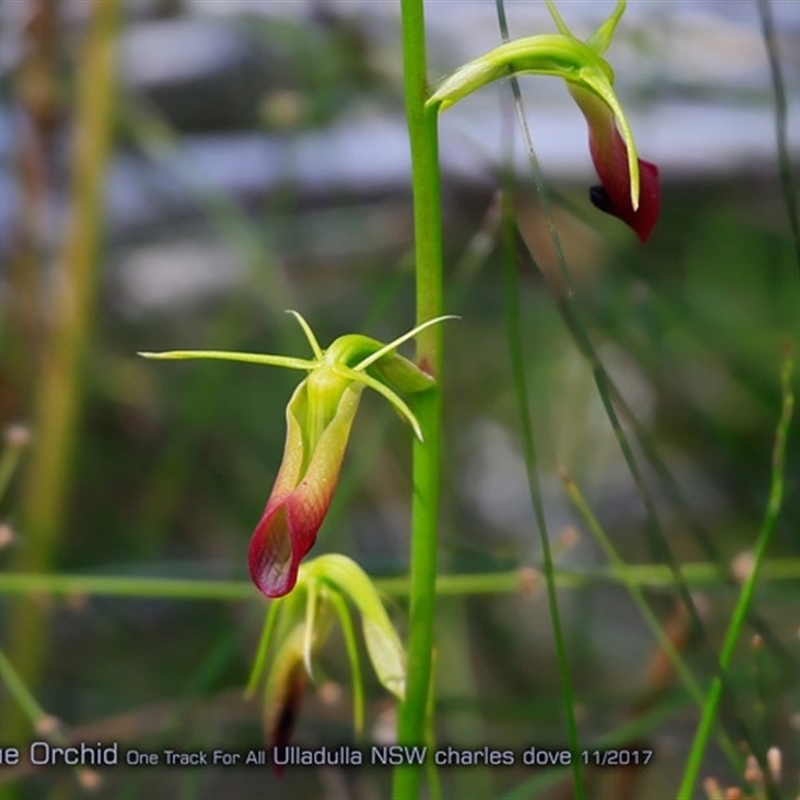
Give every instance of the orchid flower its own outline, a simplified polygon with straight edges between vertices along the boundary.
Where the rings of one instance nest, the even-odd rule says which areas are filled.
[[[283,459],[272,491],[250,541],[248,559],[251,578],[261,592],[269,598],[281,597],[291,591],[296,582],[300,562],[312,547],[330,505],[363,387],[367,386],[382,394],[411,425],[416,436],[422,441],[422,433],[416,417],[396,392],[421,392],[433,386],[434,380],[409,360],[394,352],[398,346],[426,328],[451,317],[441,317],[427,321],[387,345],[358,333],[340,336],[324,351],[300,313],[291,311],[298,321],[313,351],[314,359],[221,351],[172,351],[160,353],[139,353],[144,357],[162,359],[219,359],[277,366],[307,371],[308,375],[294,391],[286,410],[287,431]]]
[[[270,603],[247,689],[247,697],[252,696],[263,681],[265,689],[265,725],[267,738],[273,746],[287,745],[291,737],[308,679],[314,680],[313,660],[330,634],[333,622],[338,618],[351,670],[355,735],[360,736],[364,728],[366,693],[353,611],[359,616],[368,659],[380,684],[400,701],[404,698],[407,672],[406,654],[377,589],[371,579],[354,561],[343,555],[330,553],[305,562],[300,566],[295,590],[281,601]]]
[[[560,33],[531,36],[506,43],[462,66],[443,81],[426,103],[429,108],[443,111],[483,85],[512,74],[525,73],[562,77],[588,123],[590,152],[602,185],[591,189],[590,198],[595,206],[625,221],[644,242],[653,229],[659,213],[660,199],[657,168],[655,164],[639,159],[630,126],[613,88],[614,72],[602,55],[608,47],[617,24],[626,6],[625,0],[619,0],[612,14],[585,43],[573,35],[550,0],[545,0]]]

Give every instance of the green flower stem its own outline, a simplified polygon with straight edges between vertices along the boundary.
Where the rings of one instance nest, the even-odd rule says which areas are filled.
[[[693,788],[697,780],[708,741],[712,731],[723,689],[725,677],[732,660],[736,645],[745,624],[756,586],[782,505],[784,479],[783,474],[788,434],[791,421],[794,402],[792,387],[793,360],[791,352],[787,352],[781,372],[782,406],[774,440],[769,498],[764,519],[753,554],[753,560],[749,575],[744,582],[723,643],[719,658],[718,670],[712,681],[677,796],[678,800],[691,800]]]
[[[441,461],[442,398],[442,331],[438,325],[421,331],[417,339],[417,361],[422,368],[438,380],[438,386],[415,397],[415,409],[424,437],[424,443],[415,440],[413,454],[413,490],[410,589],[410,630],[408,646],[408,679],[405,699],[399,709],[398,740],[402,745],[424,744],[426,715],[431,680],[437,560],[437,538]],[[436,111],[426,113],[425,106],[428,94],[423,0],[401,0],[405,95],[411,157],[414,213],[418,324],[443,314],[441,214],[441,192],[439,170]],[[393,793],[394,800],[413,800],[418,794],[421,773],[419,765],[403,765],[394,770]]]

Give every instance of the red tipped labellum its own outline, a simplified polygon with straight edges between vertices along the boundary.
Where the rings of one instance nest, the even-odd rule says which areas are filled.
[[[635,209],[632,203],[628,151],[625,143],[617,128],[612,112],[594,97],[574,89],[572,93],[583,111],[589,125],[589,143],[593,163],[602,183],[590,189],[590,199],[595,207],[622,220],[636,232],[642,242],[646,241],[655,226],[660,210],[659,170],[655,164],[638,158],[639,188],[638,204]]]

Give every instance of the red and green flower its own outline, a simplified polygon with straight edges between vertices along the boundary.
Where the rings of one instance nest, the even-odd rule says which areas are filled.
[[[614,31],[626,5],[625,0],[619,0],[614,12],[588,40],[582,42],[572,34],[551,1],[546,1],[560,33],[531,36],[508,42],[462,66],[444,80],[428,100],[429,108],[443,111],[485,84],[510,75],[524,73],[555,76],[563,79],[587,121],[590,151],[601,185],[591,189],[590,197],[594,205],[628,224],[643,242],[648,238],[657,220],[660,208],[658,169],[655,164],[639,159],[630,126],[613,88],[614,72],[602,55],[609,45]]]
[[[329,508],[337,482],[352,424],[365,386],[383,395],[411,425],[418,438],[422,438],[419,422],[397,392],[413,393],[423,391],[434,385],[434,380],[410,361],[394,352],[399,345],[430,325],[440,322],[443,318],[428,321],[387,345],[363,335],[351,334],[340,337],[323,351],[305,320],[296,312],[291,312],[298,319],[313,351],[314,359],[221,351],[177,351],[141,354],[150,358],[171,359],[209,358],[278,366],[307,371],[308,375],[294,391],[286,410],[287,433],[282,462],[274,486],[249,545],[248,562],[251,578],[261,592],[272,599],[289,593],[296,583],[300,562],[312,547]]]

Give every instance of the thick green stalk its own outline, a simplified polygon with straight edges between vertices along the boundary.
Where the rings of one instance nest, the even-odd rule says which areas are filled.
[[[423,744],[430,685],[436,579],[437,538],[441,459],[442,400],[442,331],[438,325],[421,332],[417,339],[417,359],[420,366],[439,380],[436,387],[418,396],[415,409],[424,437],[424,443],[415,442],[413,454],[413,493],[410,586],[410,630],[408,648],[408,677],[405,700],[400,707],[397,738],[402,745]],[[441,203],[436,114],[424,111],[427,94],[424,12],[422,0],[401,0],[406,109],[411,153],[417,292],[417,323],[442,315],[442,268]],[[418,765],[404,765],[395,770],[393,792],[396,800],[411,800],[419,795],[420,769]]]

